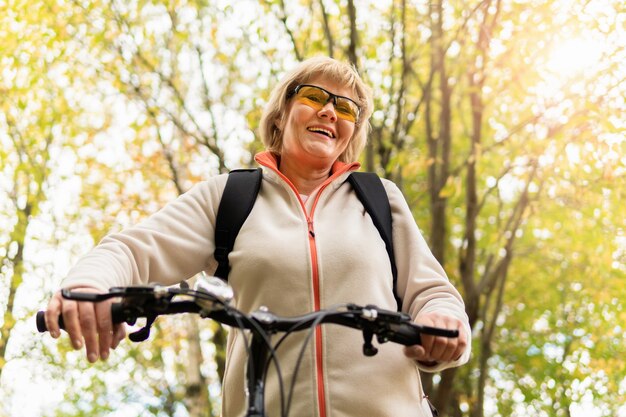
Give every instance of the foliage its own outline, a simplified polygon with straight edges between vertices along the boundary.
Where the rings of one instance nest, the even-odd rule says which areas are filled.
[[[252,155],[262,147],[256,135],[261,110],[276,79],[297,61],[320,53],[350,61],[373,87],[376,107],[364,166],[398,182],[434,252],[464,296],[474,329],[473,359],[469,366],[424,380],[444,415],[580,415],[590,403],[607,416],[624,412],[626,369],[620,359],[624,353],[624,286],[626,247],[623,200],[625,173],[624,10],[619,1],[513,0],[355,2],[351,0],[126,1],[106,0],[20,2],[15,0],[0,5],[0,92],[0,273],[0,304],[5,311],[0,344],[14,347],[0,353],[0,363],[25,360],[17,353],[24,337],[8,345],[11,330],[20,326],[34,303],[20,290],[52,289],[79,252],[113,230],[135,223],[203,178],[252,162]],[[221,352],[208,342],[221,331],[204,322],[195,331],[167,320],[148,345],[122,347],[106,365],[88,368],[62,342],[56,350],[43,342],[41,348],[54,382],[65,368],[66,398],[51,415],[102,415],[146,403],[149,415],[192,415],[198,406],[217,410]],[[189,402],[188,389],[200,380],[213,402]],[[55,261],[36,256],[44,251],[57,251]],[[194,373],[184,357],[199,361]]]

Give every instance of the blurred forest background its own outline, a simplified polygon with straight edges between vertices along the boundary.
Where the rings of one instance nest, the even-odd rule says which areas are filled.
[[[201,180],[233,168],[251,165],[252,155],[262,148],[255,129],[272,85],[298,61],[321,53],[353,63],[374,90],[376,109],[363,166],[399,183],[434,253],[463,294],[474,331],[473,358],[468,366],[424,378],[429,394],[444,416],[626,416],[626,203],[626,6],[622,0],[264,0],[38,0],[0,0],[0,399],[0,416],[193,416],[218,415],[224,329],[195,319],[162,320],[150,341],[136,346],[126,340],[107,362],[89,367],[82,352],[73,352],[65,338],[59,343],[35,333],[33,313],[44,306],[73,262],[109,232],[134,224]]]

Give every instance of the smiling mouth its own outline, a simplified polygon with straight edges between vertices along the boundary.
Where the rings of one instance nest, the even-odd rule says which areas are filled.
[[[308,131],[321,134],[334,139],[335,137],[332,131],[325,129],[317,127],[312,127],[307,129]]]

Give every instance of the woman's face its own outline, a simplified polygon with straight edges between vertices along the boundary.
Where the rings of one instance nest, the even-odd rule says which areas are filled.
[[[338,117],[332,99],[319,110],[294,95],[290,101],[283,127],[283,139],[281,155],[281,159],[290,158],[299,164],[316,168],[330,167],[347,147],[355,130],[355,122]],[[307,82],[306,84],[320,87],[335,95],[356,99],[354,92],[349,88],[321,77],[315,77]]]

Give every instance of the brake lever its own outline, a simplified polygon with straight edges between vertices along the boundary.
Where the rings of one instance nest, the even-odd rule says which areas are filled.
[[[402,323],[411,322],[411,318],[408,314],[401,312],[382,309],[374,305],[367,305],[363,307],[353,304],[349,304],[347,307],[349,311],[357,312],[364,319],[371,321],[377,320],[378,319],[388,324],[397,323]]]
[[[151,328],[156,319],[157,315],[151,315],[146,318],[146,323],[143,327],[136,331],[129,334],[129,339],[134,342],[139,342],[147,340],[150,336]]]
[[[382,319],[388,324],[403,323],[408,323],[413,324],[420,329],[420,332],[425,335],[437,336],[449,338],[455,338],[459,336],[459,331],[457,330],[445,329],[422,325],[418,325],[413,323],[410,316],[406,313],[393,311],[389,310],[381,309],[373,305],[366,305],[361,311],[364,318],[372,320],[377,318]],[[357,309],[353,308],[351,309],[355,310]]]

